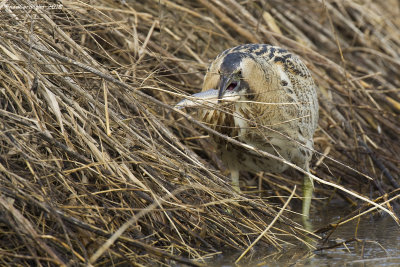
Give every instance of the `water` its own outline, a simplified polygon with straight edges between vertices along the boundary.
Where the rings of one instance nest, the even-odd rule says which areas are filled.
[[[363,215],[360,220],[355,220],[339,227],[327,238],[327,232],[325,236],[327,240],[324,244],[318,243],[317,248],[325,247],[325,249],[314,251],[310,251],[300,246],[292,248],[288,248],[281,252],[266,251],[265,255],[252,260],[251,262],[243,263],[242,266],[261,266],[265,267],[274,266],[361,266],[400,266],[400,228],[390,216],[379,216]],[[312,215],[314,228],[317,229],[335,221],[348,214],[348,210],[337,206],[333,208],[326,208],[322,211],[318,211]],[[232,263],[236,257],[231,255],[230,259],[225,258],[224,262],[228,264],[217,264],[224,266],[233,266]],[[349,241],[344,244],[340,244],[344,241]]]
[[[329,238],[328,242],[322,245],[325,249],[314,252],[305,252],[301,255],[302,249],[296,249],[294,255],[299,252],[302,257],[294,258],[290,258],[288,254],[273,263],[269,261],[259,262],[260,266],[354,266],[400,266],[400,228],[389,215],[383,218],[372,218],[366,215],[359,222],[355,221],[339,227]],[[350,241],[343,244],[341,244],[344,241]],[[336,247],[332,248],[336,244],[340,244]]]

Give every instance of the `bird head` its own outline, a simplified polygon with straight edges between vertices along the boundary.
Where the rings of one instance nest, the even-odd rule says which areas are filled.
[[[265,88],[269,87],[273,75],[267,72],[273,70],[269,63],[261,58],[257,58],[250,53],[240,52],[232,52],[225,54],[223,53],[213,61],[209,68],[205,77],[202,92],[193,95],[177,104],[176,108],[190,107],[194,107],[206,104],[217,104],[242,100],[253,100],[255,95],[260,93],[255,91],[258,88]]]
[[[244,53],[236,52],[238,53],[230,53],[225,56],[221,62],[217,71],[219,76],[218,91],[218,101],[223,100],[225,95],[230,96],[234,94],[239,96],[243,93],[248,90],[248,84],[243,78],[243,72],[245,60],[244,59],[249,56]]]

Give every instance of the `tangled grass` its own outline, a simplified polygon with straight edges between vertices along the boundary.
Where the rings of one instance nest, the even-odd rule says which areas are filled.
[[[198,266],[226,251],[245,251],[255,240],[258,247],[279,250],[301,244],[314,248],[306,236],[318,239],[339,225],[333,223],[310,234],[297,222],[301,174],[260,174],[256,176],[261,186],[249,188],[250,193],[240,194],[233,192],[210,138],[211,130],[188,115],[171,107],[184,96],[199,91],[208,62],[225,49],[243,43],[267,43],[284,47],[299,55],[311,70],[319,88],[320,118],[315,140],[315,156],[311,169],[317,180],[313,210],[326,206],[332,199],[340,199],[357,206],[354,213],[384,208],[397,221],[399,180],[400,156],[400,23],[398,1],[339,0],[301,1],[240,1],[233,0],[161,1],[61,1],[56,4],[43,1],[34,6],[27,0],[10,0],[0,6],[0,152],[0,249],[0,264],[36,265],[169,265],[175,263]]]

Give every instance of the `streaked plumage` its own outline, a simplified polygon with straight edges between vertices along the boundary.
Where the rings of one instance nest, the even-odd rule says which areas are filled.
[[[193,95],[197,100],[190,103],[186,100],[181,101],[177,106],[198,106],[212,99],[217,105],[213,107],[203,108],[200,112],[200,120],[211,126],[218,131],[269,153],[280,156],[309,172],[309,163],[312,156],[313,142],[313,137],[318,121],[318,104],[315,84],[307,67],[297,56],[279,47],[263,44],[245,44],[224,51],[212,62],[205,77],[201,93]],[[262,171],[278,173],[285,171],[289,166],[275,159],[263,158],[256,154],[215,137],[217,148],[226,167],[230,170],[234,187],[239,188],[239,170],[255,172]],[[303,212],[308,217],[312,188],[312,183],[309,178],[305,177]],[[229,96],[230,101],[224,101],[224,95]]]

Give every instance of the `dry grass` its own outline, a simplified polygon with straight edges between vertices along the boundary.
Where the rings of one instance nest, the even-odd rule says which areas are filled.
[[[169,108],[185,95],[199,91],[208,62],[225,49],[241,43],[268,43],[284,47],[300,55],[312,72],[319,87],[320,114],[319,127],[315,136],[316,152],[312,168],[316,176],[340,188],[316,182],[314,209],[328,204],[331,199],[342,198],[351,204],[360,204],[358,212],[370,209],[371,205],[344,191],[345,188],[379,204],[398,195],[400,164],[400,21],[398,1],[340,0],[303,1],[290,4],[285,1],[186,0],[166,1],[95,1],[91,4],[74,1],[62,1],[61,8],[18,9],[14,6],[27,6],[32,2],[8,0],[0,9],[0,119],[0,207],[1,213],[0,264],[77,265],[88,263],[108,266],[126,263],[168,265],[176,261],[197,266],[224,250],[245,251],[255,239],[258,247],[272,247],[277,250],[306,242],[306,233],[296,221],[299,200],[301,175],[261,175],[263,192],[237,195],[232,191],[208,136],[212,131],[182,112]],[[386,202],[384,206],[388,211],[399,210],[397,202]],[[318,234],[329,231],[328,227],[320,230]],[[286,201],[293,192],[293,201]],[[288,203],[286,210],[280,208]]]

